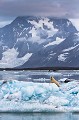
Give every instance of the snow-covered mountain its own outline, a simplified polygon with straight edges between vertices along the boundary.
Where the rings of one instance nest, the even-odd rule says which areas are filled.
[[[23,68],[42,67],[51,67],[60,66],[58,67],[67,66],[79,67],[79,34],[77,30],[70,20],[66,19],[57,18],[49,17],[38,17],[28,16],[24,16],[22,17],[18,17],[10,24],[2,28],[0,28],[0,68],[9,68],[18,67]]]

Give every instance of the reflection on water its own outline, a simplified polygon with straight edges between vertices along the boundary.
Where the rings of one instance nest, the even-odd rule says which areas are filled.
[[[64,120],[79,120],[79,114],[65,113],[55,113],[57,114],[53,113],[16,113],[18,114],[14,113],[16,114],[8,113],[0,113],[0,120],[61,120],[59,119]]]

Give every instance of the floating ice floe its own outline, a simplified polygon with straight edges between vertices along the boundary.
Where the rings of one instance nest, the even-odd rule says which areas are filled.
[[[40,83],[28,82],[12,80],[7,80],[9,81],[0,81],[0,112],[33,112],[62,112],[79,111],[78,106],[79,108],[79,83],[74,81],[68,83],[64,83],[60,86],[62,87],[57,87],[56,84],[52,83]]]

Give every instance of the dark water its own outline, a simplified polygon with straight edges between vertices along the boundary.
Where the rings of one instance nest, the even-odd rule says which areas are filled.
[[[79,120],[79,114],[65,113],[16,113],[18,114],[14,113],[16,114],[8,113],[1,113],[0,116],[0,120]]]
[[[49,82],[50,80],[50,76],[52,76],[57,80],[59,80],[63,78],[67,78],[72,79],[79,80],[79,71],[67,71],[61,70],[63,71],[56,71],[58,72],[49,71],[51,72],[47,71],[0,71],[0,80],[10,80],[10,79],[22,81],[26,81],[41,82]]]

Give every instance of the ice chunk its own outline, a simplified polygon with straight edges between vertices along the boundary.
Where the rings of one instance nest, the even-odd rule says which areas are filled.
[[[22,98],[23,100],[27,100],[31,99],[31,98],[34,93],[34,88],[31,86],[27,86],[29,87],[23,88],[21,89],[22,93]]]
[[[60,109],[66,111],[73,111],[74,107],[79,107],[79,83],[75,81],[72,81],[68,83],[62,83],[59,88],[56,84],[52,83],[40,83],[26,82],[13,80],[9,80],[4,83],[3,85],[3,81],[0,81],[0,111],[12,111],[10,110],[19,111],[27,111],[31,112],[40,111],[60,111]],[[29,108],[27,107],[28,105],[29,107]],[[72,110],[71,108],[72,106]]]
[[[59,106],[65,106],[69,104],[69,101],[66,99],[62,97],[58,98],[60,97],[52,96],[51,96],[44,102],[50,104],[51,104],[58,107]]]
[[[49,88],[50,91],[55,92],[55,91],[59,91],[59,87],[54,83],[50,83]]]

